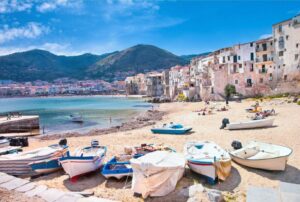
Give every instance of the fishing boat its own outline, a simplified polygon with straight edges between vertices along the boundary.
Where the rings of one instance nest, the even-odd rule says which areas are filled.
[[[84,122],[83,119],[82,115],[75,114],[71,114],[70,117],[70,118],[72,122],[83,123]]]
[[[10,141],[6,138],[4,137],[0,137],[0,148],[9,146],[10,145]]]
[[[6,147],[1,147],[0,150],[0,155],[12,154],[14,153],[21,152],[22,150],[20,146],[8,146]]]
[[[164,124],[162,127],[154,128],[151,129],[152,133],[159,134],[172,134],[176,135],[185,134],[193,129],[190,127],[185,127],[181,124],[177,124],[171,123],[169,124]]]
[[[150,196],[164,196],[168,194],[174,190],[178,181],[180,180],[183,175],[185,167],[185,160],[183,155],[174,152],[162,151],[156,151],[147,154],[141,157],[134,159],[129,160],[133,170],[132,189],[134,193],[141,194],[143,198]]]
[[[65,172],[72,178],[76,176],[94,171],[101,167],[104,158],[106,154],[107,148],[104,146],[100,146],[98,145],[98,141],[92,141],[91,146],[80,148],[75,150],[75,151],[72,155],[69,153],[65,156],[59,159],[59,161],[61,164]]]
[[[9,174],[18,176],[20,175],[31,176],[36,174],[31,168],[28,164],[35,162],[62,156],[66,151],[66,147],[62,145],[56,144],[55,145],[51,145],[47,147],[39,148],[31,151],[23,152],[19,152],[0,156],[0,172],[3,172]]]
[[[217,182],[217,178],[224,181],[229,175],[231,170],[231,159],[229,154],[223,149],[219,146],[213,142],[204,141],[202,142],[189,142],[185,144],[184,150],[185,156],[187,160],[188,165],[191,170],[205,177],[208,183],[213,184]]]
[[[105,178],[113,178],[120,179],[124,177],[128,177],[132,176],[133,171],[129,160],[132,158],[137,158],[143,156],[143,154],[136,154],[134,155],[127,155],[115,156],[103,166],[101,173]]]
[[[273,171],[281,171],[285,170],[287,161],[288,161],[288,157],[292,154],[292,149],[287,147],[273,144],[265,143],[256,141],[252,141],[244,147],[240,149],[229,152],[232,160],[239,164],[249,167],[254,168]]]
[[[249,129],[260,128],[269,127],[273,126],[274,119],[260,119],[256,120],[252,120],[242,121],[240,122],[228,123],[226,126],[227,129],[232,130],[245,129]]]

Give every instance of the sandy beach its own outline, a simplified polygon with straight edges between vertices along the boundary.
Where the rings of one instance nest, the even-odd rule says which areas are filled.
[[[247,116],[253,115],[244,110],[256,102],[252,100],[245,100],[240,103],[234,102],[230,102],[228,111],[220,112],[214,110],[212,115],[198,115],[198,113],[193,111],[201,109],[205,106],[205,102],[190,103],[180,102],[160,104],[158,109],[166,114],[161,120],[156,121],[156,125],[171,122],[176,122],[193,127],[193,132],[188,135],[162,135],[152,134],[150,130],[152,126],[146,126],[138,129],[108,133],[98,135],[96,130],[92,136],[68,137],[68,144],[71,151],[78,147],[85,145],[90,145],[90,142],[93,138],[99,140],[100,144],[107,146],[108,150],[106,160],[109,160],[114,154],[122,153],[125,145],[131,146],[138,145],[142,143],[163,143],[174,148],[179,152],[183,152],[183,147],[186,141],[207,140],[214,141],[222,147],[226,149],[231,149],[231,141],[238,140],[244,143],[251,140],[255,140],[287,146],[293,149],[293,153],[290,157],[285,172],[270,172],[246,168],[232,162],[232,169],[230,177],[225,181],[212,186],[206,184],[198,175],[191,173],[187,166],[184,177],[179,182],[175,191],[165,197],[153,198],[149,198],[145,201],[185,201],[188,199],[179,191],[183,188],[194,184],[201,183],[206,187],[235,193],[237,201],[245,201],[245,197],[246,191],[249,185],[269,187],[276,187],[280,181],[300,184],[300,143],[299,139],[300,123],[300,106],[294,103],[288,103],[281,99],[276,100],[274,99],[260,103],[264,109],[275,109],[277,114],[275,117],[274,127],[262,129],[232,131],[219,129],[223,118],[229,118],[231,122],[248,119]],[[112,179],[106,180],[98,171],[81,177],[76,183],[71,183],[68,177],[63,170],[49,175],[31,179],[36,183],[63,190],[74,191],[83,191],[90,190],[94,191],[95,195],[104,198],[122,201],[143,201],[143,199],[134,196],[130,188],[131,183],[130,180],[123,180],[119,181]],[[45,140],[34,138],[30,138],[30,146],[24,149],[29,150],[58,142],[58,139]],[[224,102],[212,103],[210,105],[219,108],[224,107]]]

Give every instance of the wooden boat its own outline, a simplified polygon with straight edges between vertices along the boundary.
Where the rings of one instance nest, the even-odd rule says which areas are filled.
[[[129,155],[115,156],[103,166],[101,173],[105,178],[113,178],[120,179],[124,177],[127,177],[132,176],[133,171],[129,160],[132,158],[137,158],[143,156],[143,154],[137,154],[135,155]]]
[[[188,165],[191,170],[205,177],[210,184],[214,184],[218,179],[225,180],[229,176],[231,168],[231,159],[229,154],[223,149],[219,146],[213,142],[205,141],[201,142],[189,142],[185,144],[184,150]]]
[[[6,146],[8,147],[4,147],[0,148],[0,155],[12,154],[14,153],[21,152],[22,150],[20,146]]]
[[[292,149],[287,147],[273,144],[265,143],[256,141],[252,141],[244,147],[240,149],[230,152],[231,159],[237,163],[248,167],[274,171],[281,171],[285,170],[286,165],[288,158],[292,153]]]
[[[13,175],[24,175],[28,176],[35,175],[36,173],[32,171],[31,167],[28,165],[33,162],[40,161],[56,157],[59,157],[66,153],[66,148],[67,147],[56,144],[54,145],[50,145],[50,146],[37,149],[31,151],[16,153],[5,155],[0,156],[0,172],[2,172]]]
[[[169,124],[165,124],[161,127],[159,128],[155,128],[151,129],[152,132],[156,134],[172,134],[176,135],[185,134],[193,129],[190,127],[184,127],[184,126],[180,124],[175,124],[171,123]]]
[[[136,159],[131,159],[130,163],[132,166],[133,172],[132,189],[134,193],[141,194],[144,199],[148,196],[164,196],[168,194],[174,190],[178,181],[180,180],[183,175],[185,167],[185,161],[184,157],[180,154],[174,152],[162,151],[156,151],[147,154],[143,156]]]
[[[81,115],[75,114],[71,114],[70,117],[72,122],[82,123],[83,121],[83,117]]]
[[[10,141],[6,138],[2,137],[0,137],[0,148],[9,146],[10,145]]]
[[[250,120],[238,122],[230,123],[226,125],[226,128],[230,130],[247,129],[259,128],[270,127],[273,125],[274,119],[261,119],[257,120]]]
[[[65,172],[72,178],[76,176],[94,171],[101,167],[103,159],[104,158],[106,154],[107,148],[103,146],[98,146],[98,141],[92,141],[92,145],[90,146],[77,149],[71,156],[69,152],[65,157],[60,158],[59,161],[61,164]]]

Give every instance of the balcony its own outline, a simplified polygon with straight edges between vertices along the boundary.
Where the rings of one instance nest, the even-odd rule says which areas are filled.
[[[255,62],[257,63],[266,62],[272,62],[273,61],[273,57],[269,57],[265,58],[256,58]]]
[[[262,74],[266,74],[267,73],[267,69],[259,69],[259,73]]]

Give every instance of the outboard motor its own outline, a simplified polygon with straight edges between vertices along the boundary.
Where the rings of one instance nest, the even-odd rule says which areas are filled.
[[[67,139],[63,138],[64,139],[60,139],[58,144],[61,146],[67,146]]]
[[[230,123],[228,118],[224,118],[222,121],[222,125],[221,125],[220,129],[224,129],[227,125],[228,124]]]
[[[234,149],[235,150],[243,148],[242,147],[242,143],[238,141],[234,140],[231,144],[231,145]]]
[[[91,142],[91,146],[94,147],[100,146],[99,145],[99,144],[98,140],[92,140]]]

